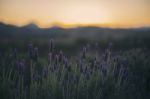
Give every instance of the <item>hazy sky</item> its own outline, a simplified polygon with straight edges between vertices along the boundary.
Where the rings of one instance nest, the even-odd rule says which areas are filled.
[[[30,22],[34,22],[35,23],[41,27],[45,27],[56,24],[67,25],[65,26],[74,25],[87,25],[91,24],[103,26],[120,27],[133,27],[146,26],[150,26],[150,0],[0,0],[0,21],[11,24],[20,25],[18,26],[24,25]]]

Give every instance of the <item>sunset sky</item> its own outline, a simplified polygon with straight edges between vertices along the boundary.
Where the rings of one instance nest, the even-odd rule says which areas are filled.
[[[47,27],[55,25],[59,25],[64,27],[85,25],[83,26],[91,25],[99,26],[118,27],[133,27],[150,26],[150,0],[0,0],[0,22],[3,22],[9,24],[14,24],[20,26],[27,24],[31,22],[35,23],[36,24],[40,27]]]

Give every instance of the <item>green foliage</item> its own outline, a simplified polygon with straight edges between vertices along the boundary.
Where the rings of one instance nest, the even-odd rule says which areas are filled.
[[[148,50],[144,49],[133,49],[126,51],[115,52],[110,50],[112,49],[108,49],[101,54],[96,51],[95,54],[91,54],[90,52],[86,53],[86,57],[82,58],[77,55],[77,59],[81,60],[81,63],[76,62],[76,57],[72,57],[68,59],[68,63],[67,68],[65,63],[62,61],[57,62],[55,55],[51,60],[51,64],[48,63],[46,58],[38,58],[38,61],[33,61],[35,60],[29,58],[28,55],[20,53],[17,54],[17,59],[15,59],[11,53],[7,53],[3,55],[0,61],[1,68],[0,77],[0,99],[150,99],[149,91],[150,93],[150,54]],[[24,65],[26,70],[18,69],[18,66],[23,66],[19,64],[23,62],[22,57],[25,61]]]

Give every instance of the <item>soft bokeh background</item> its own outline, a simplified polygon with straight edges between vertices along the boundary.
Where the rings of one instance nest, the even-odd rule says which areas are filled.
[[[0,42],[2,49],[6,50],[10,50],[10,48],[14,48],[16,47],[21,49],[19,50],[26,50],[26,46],[30,43],[32,43],[41,48],[42,52],[46,52],[49,39],[52,38],[57,42],[56,46],[62,49],[66,50],[66,52],[70,52],[74,51],[87,43],[95,44],[95,41],[99,43],[101,49],[106,48],[106,47],[110,41],[114,44],[114,49],[120,49],[143,48],[150,48],[149,41],[150,43],[150,27],[149,29],[150,23],[150,0],[0,0]]]

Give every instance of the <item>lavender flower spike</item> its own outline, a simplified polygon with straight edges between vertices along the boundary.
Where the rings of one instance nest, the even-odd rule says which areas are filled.
[[[48,64],[50,64],[51,66],[52,58],[52,53],[49,53],[48,56]]]

